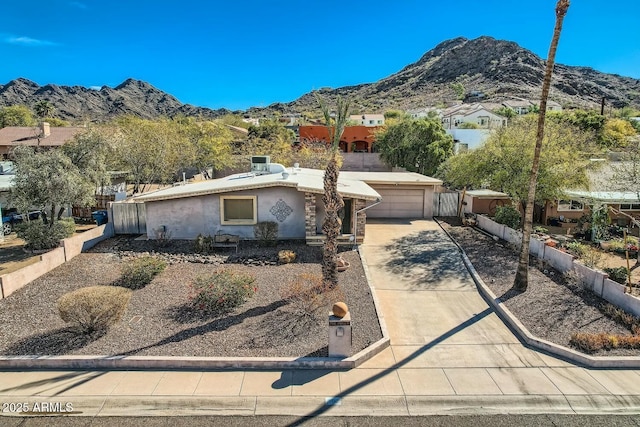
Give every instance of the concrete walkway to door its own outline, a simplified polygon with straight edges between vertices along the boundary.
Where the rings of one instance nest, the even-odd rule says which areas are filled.
[[[628,396],[640,394],[639,371],[588,370],[524,347],[481,297],[455,246],[434,220],[380,220],[367,222],[365,243],[361,249],[389,331],[391,346],[387,357],[392,357],[405,395],[426,396],[476,397],[485,401],[522,397],[529,401],[535,396],[542,405],[578,405],[586,399],[592,401],[601,399],[610,402],[616,401],[618,395]]]

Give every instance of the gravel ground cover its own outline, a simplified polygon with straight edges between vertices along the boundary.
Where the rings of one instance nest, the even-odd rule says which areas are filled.
[[[327,317],[330,307],[323,308],[318,316],[311,318],[300,317],[282,297],[283,289],[300,274],[321,274],[321,248],[307,246],[302,243],[289,243],[269,248],[254,247],[242,242],[238,255],[224,248],[214,255],[195,254],[191,241],[176,241],[164,247],[126,237],[116,237],[103,242],[31,283],[0,302],[0,355],[129,355],[227,357],[281,357],[326,356],[328,339]],[[169,265],[151,284],[134,292],[122,321],[100,336],[86,337],[78,334],[61,320],[55,302],[65,293],[85,286],[114,284],[118,279],[122,265],[133,258],[148,254],[165,259]],[[219,317],[204,317],[188,309],[192,280],[201,275],[206,275],[222,268],[255,274],[258,291],[251,299],[228,315]],[[340,273],[340,289],[352,315],[353,355],[382,337],[374,305],[358,253],[354,251],[344,251],[342,255],[351,265],[347,271]],[[299,255],[294,263],[280,265],[277,261],[277,252],[282,249],[292,249]]]
[[[540,338],[568,347],[572,333],[588,333],[630,334],[629,330],[605,315],[601,309],[607,302],[581,286],[574,278],[564,276],[550,267],[536,260],[531,262],[529,269],[529,282],[527,291],[523,293],[511,291],[518,262],[518,252],[505,241],[497,241],[471,227],[464,227],[455,219],[446,218],[442,223],[444,229],[458,242],[485,283],[530,332]],[[640,356],[640,350],[616,349],[608,351],[600,351],[591,355],[599,356]]]

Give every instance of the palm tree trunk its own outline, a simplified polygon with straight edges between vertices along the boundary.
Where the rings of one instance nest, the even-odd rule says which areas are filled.
[[[324,188],[323,202],[325,207],[325,216],[322,227],[326,239],[323,250],[323,259],[322,266],[323,280],[327,286],[331,289],[338,285],[337,266],[337,239],[340,234],[341,226],[341,221],[338,214],[344,205],[343,199],[337,190],[337,186],[339,171],[336,156],[338,152],[334,149],[326,169],[323,182]]]
[[[563,21],[570,4],[569,0],[558,0],[556,6],[556,18],[553,36],[549,50],[543,83],[542,92],[538,117],[538,122],[533,162],[531,171],[527,201],[524,218],[523,235],[519,261],[513,286],[513,289],[520,291],[526,291],[528,286],[529,248],[531,234],[533,226],[533,213],[535,198],[535,193],[540,160],[540,156],[544,134],[544,127],[546,116],[546,108],[554,64],[557,47],[561,32]]]

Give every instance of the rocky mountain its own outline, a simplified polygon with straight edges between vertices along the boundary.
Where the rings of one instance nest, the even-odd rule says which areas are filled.
[[[74,122],[83,121],[104,121],[120,115],[133,115],[145,118],[153,118],[163,116],[171,117],[180,114],[188,116],[201,116],[207,118],[214,118],[229,112],[225,109],[214,110],[182,103],[174,97],[160,90],[145,82],[133,79],[128,79],[114,88],[104,86],[98,90],[77,86],[59,86],[52,84],[41,86],[26,79],[20,78],[10,82],[4,86],[0,85],[0,106],[19,105],[25,105],[32,106],[43,99],[53,103],[57,117]]]
[[[484,36],[475,39],[457,38],[443,42],[425,54],[416,62],[405,67],[398,72],[376,82],[333,89],[323,89],[318,92],[330,100],[340,95],[351,99],[354,112],[382,112],[388,109],[407,109],[446,104],[461,98],[455,89],[463,88],[465,101],[500,102],[507,98],[539,99],[545,65],[544,60],[515,43]],[[129,79],[114,88],[104,86],[98,90],[77,86],[58,86],[50,84],[41,87],[27,79],[18,79],[0,87],[0,106],[23,104],[32,106],[40,100],[48,100],[55,106],[57,115],[61,118],[73,121],[88,120],[100,121],[124,114],[131,114],[145,118],[180,115],[214,118],[229,112],[225,109],[215,110],[183,104],[174,97],[142,81]],[[581,107],[598,108],[603,97],[609,106],[620,107],[628,105],[640,108],[640,80],[601,72],[588,68],[556,64],[549,98],[566,107]],[[302,112],[319,109],[313,93],[309,93],[290,103],[277,103],[265,108],[250,108],[247,113],[255,115]]]
[[[363,111],[375,112],[394,108],[405,109],[437,105],[456,100],[458,96],[452,87],[452,83],[460,83],[466,92],[466,101],[498,102],[511,97],[539,100],[546,61],[513,42],[483,36],[475,39],[457,38],[443,42],[425,54],[416,62],[407,66],[398,72],[377,82],[333,89],[325,89],[318,91],[324,96],[331,99],[339,95],[350,98],[354,107]],[[627,105],[640,107],[640,80],[596,71],[590,68],[556,64],[549,98],[566,107],[598,107],[604,96],[607,104],[618,108]],[[309,92],[291,103],[270,105],[268,109],[285,112],[292,111],[300,112],[316,108],[316,98]]]

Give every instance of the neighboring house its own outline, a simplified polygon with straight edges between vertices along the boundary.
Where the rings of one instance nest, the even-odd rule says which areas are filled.
[[[512,110],[517,114],[520,115],[528,114],[533,106],[534,105],[531,101],[523,99],[515,99],[511,100],[507,100],[502,103],[503,106]]]
[[[46,148],[56,148],[71,140],[77,134],[86,130],[84,127],[50,127],[49,123],[44,122],[40,126],[32,127],[7,127],[0,129],[0,155],[3,159],[7,159],[11,150],[17,146],[23,145],[34,146],[38,146]]]
[[[539,102],[535,102],[530,100],[524,99],[511,99],[503,102],[502,106],[512,109],[515,113],[521,115],[529,113],[533,107],[539,106]],[[558,103],[551,100],[547,100],[547,111],[562,111],[562,106]]]
[[[324,171],[304,168],[286,168],[277,164],[269,164],[261,169],[261,164],[255,162],[252,168],[254,173],[237,174],[218,179],[182,185],[135,197],[132,201],[145,202],[147,236],[152,239],[156,238],[156,232],[163,231],[173,239],[194,239],[199,235],[231,234],[238,235],[243,239],[254,239],[254,224],[264,221],[276,221],[279,226],[278,239],[305,239],[308,244],[321,244],[324,239],[322,232],[324,209],[322,198],[324,191],[323,181]],[[431,214],[433,191],[441,185],[441,181],[413,173],[390,173],[342,172],[339,176],[338,189],[346,204],[342,213],[342,243],[353,244],[354,235],[359,244],[365,237],[365,225],[367,216],[424,217]],[[380,200],[389,197],[385,204]]]
[[[444,129],[456,129],[464,123],[471,123],[476,125],[482,129],[492,129],[506,126],[507,119],[492,112],[485,108],[482,104],[475,103],[473,104],[462,104],[447,108],[441,112],[441,118]]]
[[[473,190],[465,191],[462,202],[463,206],[462,211],[464,213],[487,214],[492,216],[496,214],[496,209],[501,206],[510,206],[512,203],[510,196],[504,193],[486,189],[481,189],[479,190]]]
[[[592,205],[605,205],[640,220],[640,195],[632,191],[619,191],[619,186],[616,181],[616,170],[624,167],[625,162],[617,161],[604,161],[601,166],[589,171],[589,190],[569,190],[565,191],[566,198],[561,200],[549,201],[545,204],[543,215],[543,222],[548,224],[556,222],[565,223],[572,220],[576,220],[584,215],[590,215]],[[611,222],[621,226],[631,226],[631,220],[625,215],[616,215],[610,212],[609,215]]]
[[[383,114],[363,114],[359,115],[350,115],[349,120],[358,124],[369,127],[374,126],[381,126],[385,124],[385,119]]]
[[[345,127],[339,143],[340,150],[344,152],[363,152],[370,153],[374,151],[375,136],[375,132],[379,127],[361,126],[349,126]],[[330,141],[328,128],[323,125],[314,125],[310,126],[299,126],[299,137],[301,142],[308,141],[323,141],[328,144]]]
[[[479,148],[488,138],[492,130],[484,129],[447,129],[446,133],[452,136],[454,143],[454,150],[456,154],[459,153]]]

